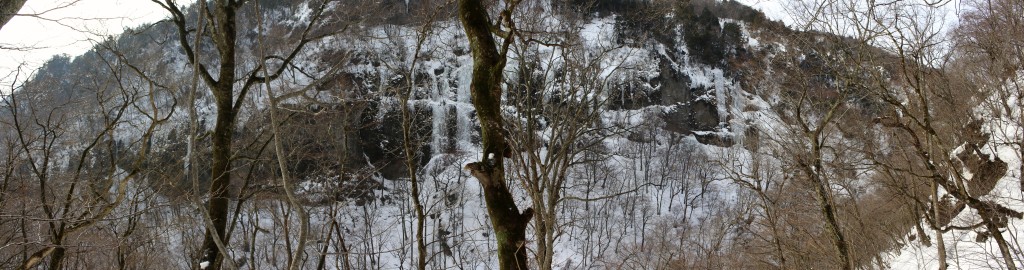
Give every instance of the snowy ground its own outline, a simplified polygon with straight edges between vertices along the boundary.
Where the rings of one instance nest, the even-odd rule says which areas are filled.
[[[982,151],[1007,163],[1008,171],[999,181],[991,193],[982,198],[997,202],[1012,209],[1019,210],[1024,209],[1024,193],[1021,180],[1021,150],[1017,144],[1024,136],[1024,127],[1018,126],[1022,108],[1016,107],[1011,116],[996,116],[979,107],[975,112],[988,120],[984,130],[992,136],[992,140]],[[997,244],[993,241],[976,242],[977,233],[973,231],[964,231],[952,230],[941,235],[947,244],[946,250],[949,266],[956,269],[1007,269]],[[938,268],[937,257],[937,250],[935,246],[924,246],[918,241],[909,241],[908,245],[889,254],[893,269],[934,269]],[[1024,261],[1024,250],[1022,246],[1024,234],[1024,220],[1010,218],[1007,227],[1003,229],[1003,235],[1012,251],[1014,261],[1019,267]],[[957,225],[966,225],[975,224],[980,220],[976,212],[965,210],[956,217],[952,224]],[[1011,100],[991,100],[987,102],[1004,102],[1015,105],[1016,100],[1011,97]],[[934,230],[924,230],[934,239]]]

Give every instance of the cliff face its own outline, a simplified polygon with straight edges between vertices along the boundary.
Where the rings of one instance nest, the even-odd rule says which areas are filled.
[[[818,101],[836,97],[827,86],[835,83],[824,44],[791,42],[790,37],[809,34],[790,31],[751,9],[730,1],[539,1],[521,6],[521,37],[510,46],[502,111],[508,117],[510,137],[519,138],[519,153],[574,152],[562,186],[547,187],[561,194],[554,266],[568,268],[621,268],[624,261],[651,268],[697,268],[687,257],[711,258],[702,267],[723,268],[730,252],[744,252],[743,242],[752,239],[754,196],[726,179],[732,175],[764,173],[750,168],[782,169],[777,159],[754,166],[754,156],[774,154],[760,138],[777,138],[791,121],[791,88],[796,85],[822,88],[811,95]],[[334,253],[371,254],[355,259],[355,269],[390,268],[411,263],[409,176],[403,146],[403,124],[410,128],[411,142],[424,193],[432,268],[484,268],[494,265],[490,232],[478,185],[461,167],[479,158],[480,138],[469,89],[472,60],[464,32],[451,14],[440,12],[428,19],[412,11],[451,8],[431,1],[377,1],[374,7],[331,6],[333,20],[317,29],[325,36],[309,45],[281,78],[271,84],[280,103],[286,164],[304,204],[312,209],[311,225],[326,232],[325,243],[344,234],[349,244],[323,248]],[[176,205],[208,186],[209,131],[216,116],[207,90],[200,84],[192,101],[191,72],[169,26],[160,22],[109,40],[85,56],[55,58],[21,90],[22,102],[39,105],[18,110],[48,111],[45,104],[78,104],[60,110],[81,110],[83,127],[111,112],[88,97],[116,90],[112,73],[123,72],[134,87],[159,89],[131,100],[141,108],[157,107],[164,113],[151,141],[136,144],[115,142],[138,140],[146,109],[129,110],[124,129],[109,135],[116,155],[131,156],[142,145],[150,146],[139,188]],[[256,88],[242,105],[235,140],[236,183],[232,183],[232,194],[249,200],[239,204],[245,224],[235,233],[247,244],[229,247],[241,258],[259,253],[258,244],[275,242],[285,229],[260,227],[278,221],[266,216],[276,213],[259,205],[283,200],[274,154],[267,148],[271,138],[266,89]],[[266,9],[263,28],[258,32],[250,14],[241,15],[240,54],[253,55],[261,32],[283,39],[268,46],[271,52],[284,52],[305,19],[303,1],[260,1]],[[187,141],[195,120],[197,142],[192,153]],[[198,168],[198,179],[190,179],[185,171]],[[519,189],[516,200],[529,201],[529,195]],[[400,11],[376,15],[368,12],[375,9]],[[411,116],[403,122],[401,108],[409,108]],[[562,133],[568,126],[580,131],[569,136]],[[103,68],[114,62],[134,65]],[[242,66],[257,66],[250,58]],[[171,215],[161,208],[156,216]],[[118,164],[122,170],[137,165]]]
[[[541,95],[551,96],[557,83],[574,83],[563,79],[570,61],[596,65],[594,78],[604,80],[600,108],[609,112],[660,109],[657,117],[662,129],[684,136],[694,136],[703,143],[727,146],[734,144],[737,113],[746,95],[754,92],[742,86],[758,79],[750,74],[763,74],[772,46],[761,46],[751,34],[778,31],[778,25],[751,9],[733,2],[719,3],[699,1],[689,4],[658,4],[624,1],[599,1],[590,6],[582,3],[538,4],[529,12],[542,11],[537,20],[522,22],[524,28],[557,29],[537,42],[512,50],[523,59],[511,59],[507,69],[509,77],[539,81],[548,85]],[[361,20],[361,24],[321,40],[303,52],[290,79],[277,82],[281,92],[288,92],[288,102],[298,118],[324,117],[307,115],[327,112],[340,118],[334,125],[344,127],[343,135],[308,134],[322,137],[323,141],[338,141],[341,135],[349,149],[350,165],[391,164],[399,160],[390,152],[400,147],[401,135],[395,107],[395,93],[411,92],[410,105],[416,113],[416,122],[430,121],[417,133],[426,140],[421,151],[428,156],[455,151],[468,151],[477,144],[468,88],[468,76],[471,63],[463,35],[449,14],[439,13],[428,27],[415,23],[423,20],[407,12],[424,4],[383,2],[377,4],[398,10],[370,20],[349,14],[337,16]],[[125,62],[147,63],[150,79],[179,86],[157,102],[176,109],[169,122],[162,123],[157,141],[183,141],[188,120],[186,114],[190,70],[177,50],[169,25],[160,23],[131,31],[82,56],[53,58],[22,91],[39,103],[79,100],[106,89],[82,87],[86,77],[110,76],[110,71],[98,67],[116,52],[126,55]],[[270,31],[293,32],[305,18],[287,14],[300,12],[305,4],[299,2],[265,3]],[[244,133],[259,133],[259,124],[265,120],[265,93],[257,92],[239,121]],[[197,109],[201,131],[211,127],[214,116],[209,95],[200,88],[193,107]],[[252,54],[256,40],[241,39],[242,52]],[[542,62],[539,67],[518,66],[517,61]],[[256,36],[256,29],[244,26],[243,36]],[[570,53],[587,54],[575,58],[568,59]],[[329,24],[319,31],[332,32]],[[589,13],[572,13],[588,8]],[[571,50],[558,49],[567,44]],[[241,138],[255,134],[238,134]],[[425,34],[422,44],[417,39]]]

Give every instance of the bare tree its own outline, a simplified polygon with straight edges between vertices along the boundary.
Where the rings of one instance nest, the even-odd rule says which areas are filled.
[[[137,198],[130,189],[136,185],[143,161],[149,152],[150,140],[156,126],[167,119],[172,112],[159,107],[162,87],[145,80],[146,75],[125,65],[116,55],[103,52],[93,52],[85,61],[105,67],[81,79],[62,80],[55,74],[47,73],[34,77],[32,81],[4,98],[4,125],[9,127],[4,135],[14,139],[7,153],[16,155],[8,158],[10,169],[9,178],[29,180],[39,184],[34,187],[14,185],[29,192],[22,203],[23,207],[40,208],[41,212],[21,210],[20,218],[41,221],[39,225],[48,229],[40,232],[48,236],[47,242],[36,244],[41,248],[30,256],[23,256],[19,268],[28,269],[48,259],[50,269],[62,268],[78,237],[91,234],[89,229],[107,222],[108,217],[127,200],[131,201]],[[79,86],[84,93],[68,93],[69,87]],[[122,133],[137,134],[137,139],[126,140]],[[130,120],[128,115],[141,115],[143,120]],[[28,222],[21,222],[22,230],[26,230]],[[87,116],[83,118],[71,117],[79,114]],[[24,250],[37,245],[25,245]]]
[[[1020,97],[1024,96],[1024,83],[1021,72],[1024,68],[1024,14],[1024,5],[1018,1],[968,1],[961,17],[961,23],[953,32],[960,60],[958,64],[963,72],[972,80],[978,82],[980,87],[991,96],[985,103],[990,105],[993,116],[991,121],[1005,121],[1016,128],[999,130],[994,136],[1001,136],[1008,142],[1012,142],[1018,150],[1018,158],[1024,159],[1024,119],[1021,115],[1020,108],[1024,107],[1024,101]],[[1024,191],[1024,177],[1021,177],[1020,189]],[[1018,169],[1024,171],[1024,163]]]
[[[544,25],[541,18],[519,22],[518,36],[511,49],[516,65],[512,69],[517,75],[515,81],[509,82],[507,98],[514,112],[506,115],[507,139],[511,151],[512,173],[520,182],[522,187],[530,197],[534,212],[533,232],[535,236],[537,265],[541,269],[551,269],[555,253],[555,242],[564,232],[562,226],[564,222],[557,213],[566,199],[597,200],[593,198],[564,197],[574,168],[588,162],[604,162],[609,154],[602,148],[606,139],[618,134],[613,127],[604,126],[601,113],[606,107],[610,78],[629,68],[623,59],[638,51],[634,48],[586,48],[579,32],[581,20],[566,13],[567,22],[557,26]],[[539,52],[541,46],[552,49],[548,54]],[[604,197],[608,199],[622,193]],[[622,58],[614,58],[609,55],[615,55]]]
[[[211,170],[213,178],[211,184],[207,211],[210,217],[202,251],[204,261],[213,269],[220,269],[225,253],[224,249],[228,241],[227,228],[231,197],[228,187],[231,183],[232,159],[232,143],[237,115],[249,92],[255,85],[277,79],[287,69],[291,67],[291,63],[308,43],[321,37],[324,33],[314,33],[314,28],[318,26],[329,1],[320,1],[312,10],[308,24],[298,31],[291,50],[284,51],[281,55],[267,56],[277,60],[273,61],[276,67],[267,67],[268,63],[261,60],[252,70],[238,72],[242,69],[238,53],[238,15],[248,1],[219,0],[209,7],[203,5],[193,13],[202,14],[210,19],[203,27],[209,30],[209,36],[190,39],[189,34],[195,26],[174,0],[154,1],[171,14],[171,21],[177,30],[180,47],[216,100],[217,117],[212,135],[213,141],[212,152],[213,158]],[[193,44],[208,37],[213,43],[218,57],[214,60],[201,59],[200,55],[206,51],[194,49]],[[236,89],[237,80],[243,81]],[[216,67],[215,73],[210,71]]]
[[[762,147],[758,137],[746,138],[746,150],[750,151],[750,156],[746,157],[729,152],[716,159],[725,177],[753,195],[753,204],[749,220],[743,221],[753,236],[747,248],[752,249],[750,253],[761,254],[771,254],[769,258],[760,258],[750,263],[759,267],[766,265],[776,266],[780,269],[788,269],[792,267],[787,261],[787,253],[794,252],[784,243],[787,239],[784,225],[786,213],[781,205],[786,203],[783,191],[792,185],[783,175],[781,165],[776,159],[772,159],[770,154],[764,152],[770,147]],[[750,158],[745,163],[742,158]]]
[[[410,102],[418,88],[417,83],[417,77],[420,72],[419,65],[427,46],[426,42],[435,32],[435,24],[438,18],[443,16],[442,8],[429,5],[422,5],[420,10],[416,10],[415,17],[420,25],[415,32],[412,56],[407,70],[402,71],[405,78],[405,84],[394,90],[399,102],[399,108],[401,116],[402,152],[404,156],[404,164],[410,183],[410,193],[414,218],[414,233],[416,252],[416,269],[422,270],[427,269],[428,259],[434,257],[428,254],[425,232],[427,219],[422,197],[422,183],[425,175],[420,167],[421,161],[427,153],[422,152],[424,141],[422,134],[426,126],[418,125],[416,110],[418,106],[415,102]]]
[[[501,108],[502,85],[509,48],[514,39],[516,29],[512,14],[519,1],[507,2],[496,24],[492,22],[487,7],[480,0],[459,0],[458,5],[458,15],[468,38],[474,61],[471,84],[472,99],[481,127],[481,134],[483,151],[481,161],[468,164],[466,168],[478,179],[483,190],[487,207],[497,242],[499,265],[501,270],[529,269],[526,247],[526,228],[533,215],[533,208],[528,208],[521,213],[513,197],[506,179],[504,159],[512,154],[506,139],[506,127]],[[500,47],[496,42],[491,29],[503,27],[507,30]]]
[[[943,18],[940,7],[947,3],[940,1],[921,4],[905,3],[886,5],[845,3],[830,6],[833,12],[859,15],[847,16],[827,30],[833,33],[850,35],[857,46],[852,51],[863,57],[850,57],[859,73],[868,76],[875,98],[888,106],[889,114],[878,118],[875,122],[891,129],[895,136],[911,147],[903,158],[910,157],[910,163],[887,163],[885,167],[911,173],[929,181],[930,188],[928,213],[925,217],[937,235],[940,269],[946,268],[945,243],[941,236],[945,231],[980,228],[995,241],[1007,268],[1016,269],[1012,254],[1001,231],[1009,218],[1021,218],[1022,213],[985,197],[1006,172],[1006,163],[996,158],[992,159],[985,151],[990,139],[981,128],[985,122],[971,109],[977,105],[970,100],[985,100],[985,94],[978,85],[967,79],[963,72],[957,72],[957,55],[953,46],[943,46],[950,38],[941,27]],[[977,212],[977,223],[964,226],[947,224],[949,218],[956,216],[967,207]]]

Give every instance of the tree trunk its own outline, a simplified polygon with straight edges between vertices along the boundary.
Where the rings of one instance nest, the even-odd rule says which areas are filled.
[[[820,181],[816,187],[820,203],[821,211],[826,220],[826,227],[829,232],[838,253],[842,268],[848,270],[853,269],[849,254],[849,249],[844,235],[839,224],[835,214],[835,208],[832,200],[828,197],[825,188]]]
[[[834,203],[829,193],[828,184],[818,173],[814,168],[821,168],[820,158],[816,158],[813,167],[807,164],[801,164],[804,170],[814,186],[821,213],[825,219],[826,228],[836,249],[839,256],[841,268],[845,270],[853,269],[849,252],[848,244],[842,231],[835,213],[836,212]],[[820,153],[820,147],[814,147],[816,153]]]
[[[936,237],[936,245],[939,264],[939,270],[946,270],[948,267],[945,244],[942,230],[938,227],[942,225],[933,226]],[[938,224],[941,217],[939,209],[940,205],[940,199],[938,195],[938,185],[931,183],[932,201],[933,209],[931,214],[933,219]],[[922,234],[922,239],[928,236]]]
[[[427,251],[425,239],[425,223],[426,217],[424,208],[421,202],[420,190],[418,172],[417,151],[421,145],[415,142],[417,138],[413,138],[414,118],[410,108],[409,99],[415,89],[416,73],[415,71],[419,56],[428,33],[428,28],[431,23],[424,23],[423,27],[418,34],[416,46],[413,55],[413,59],[409,69],[408,89],[399,89],[396,93],[399,98],[401,106],[401,110],[403,145],[405,157],[405,163],[409,177],[411,186],[411,197],[415,219],[415,243],[417,251],[416,266],[416,270],[425,270],[427,263]]]
[[[1006,241],[1001,232],[999,228],[992,220],[992,218],[986,218],[985,223],[986,227],[993,238],[996,242],[1004,261],[1008,270],[1017,270],[1013,257]],[[985,215],[990,214],[982,212],[979,214]]]
[[[483,189],[486,203],[497,242],[498,249],[499,269],[506,270],[528,269],[528,259],[525,244],[526,227],[532,217],[532,207],[520,213],[505,182],[503,166],[499,163],[503,162],[499,157],[493,160],[497,165],[486,164],[487,160],[468,164],[467,168],[479,181]]]
[[[17,269],[22,270],[26,270],[34,268],[38,264],[46,257],[53,253],[56,249],[58,248],[54,246],[50,246],[43,249],[33,254],[29,257],[24,259],[22,265]]]
[[[0,1],[0,29],[15,16],[15,15],[28,0],[6,0],[4,1]]]
[[[549,239],[550,230],[553,226],[549,226],[548,217],[549,219],[548,212],[538,206],[539,211],[535,214],[537,219],[535,223],[536,258],[538,269],[545,270],[550,270],[552,262],[551,255],[552,251]]]
[[[194,49],[188,37],[193,31],[187,22],[189,18],[178,7],[177,1],[171,0],[155,1],[172,14],[171,19],[177,29],[179,43],[188,60],[193,66],[196,77],[202,79],[210,89],[216,101],[217,116],[215,126],[211,136],[213,141],[211,174],[212,178],[209,191],[209,200],[206,209],[209,216],[203,245],[200,250],[203,261],[209,264],[206,269],[220,270],[226,252],[220,249],[226,247],[229,239],[228,224],[229,204],[233,198],[229,188],[231,184],[232,158],[232,142],[237,114],[244,99],[250,88],[254,85],[271,81],[279,77],[302,48],[311,40],[309,34],[327,4],[323,1],[314,11],[296,46],[288,56],[281,58],[280,67],[274,72],[265,71],[262,77],[253,69],[244,80],[238,80],[236,61],[237,30],[236,26],[238,10],[249,1],[229,0],[215,0],[211,7],[207,8],[204,1],[199,1],[199,10],[211,10],[211,12],[199,12]],[[208,36],[216,48],[219,61],[209,61],[218,67],[217,72],[209,72],[208,65],[200,61],[199,37],[207,27],[211,30]],[[244,82],[235,96],[235,82]],[[212,15],[212,21],[208,22],[203,21],[207,14]],[[267,68],[261,64],[258,68]]]
[[[203,243],[204,259],[211,264],[207,269],[216,270],[220,269],[223,261],[222,252],[217,242],[227,245],[228,238],[226,229],[228,219],[230,199],[229,188],[230,183],[232,138],[236,113],[234,106],[235,58],[236,36],[235,18],[236,14],[235,7],[229,2],[218,1],[214,7],[214,20],[218,26],[213,33],[215,45],[218,49],[220,63],[219,72],[219,77],[213,85],[211,90],[216,100],[217,116],[212,138],[212,159],[210,197],[207,208],[212,224],[212,228],[207,228]]]
[[[416,157],[416,151],[419,145],[414,143],[412,127],[413,123],[413,117],[408,102],[411,90],[414,89],[412,83],[410,83],[410,92],[404,93],[399,93],[401,104],[402,129],[403,139],[403,146],[405,157],[405,162],[411,185],[411,200],[413,204],[413,209],[416,220],[415,223],[415,240],[417,252],[416,265],[416,269],[421,270],[425,270],[427,263],[427,252],[424,234],[426,215],[420,199],[420,190],[418,172]],[[410,74],[414,74],[413,68],[410,68]]]
[[[483,190],[486,204],[497,242],[498,251],[499,269],[505,270],[528,269],[528,260],[525,248],[526,227],[532,217],[532,208],[520,213],[505,180],[504,158],[508,148],[504,133],[503,119],[500,111],[502,74],[505,63],[504,55],[499,52],[490,30],[492,25],[486,9],[479,0],[460,0],[458,4],[458,15],[469,40],[474,62],[471,85],[472,100],[481,126],[481,136],[483,144],[483,155],[481,161],[468,164],[466,168],[477,178]]]
[[[209,269],[220,269],[222,258],[220,249],[213,237],[218,237],[223,244],[227,241],[226,231],[230,201],[228,189],[231,181],[229,172],[231,171],[230,160],[232,144],[231,139],[234,128],[234,113],[232,109],[230,96],[225,100],[221,99],[218,94],[217,107],[218,114],[213,133],[213,162],[211,172],[213,177],[210,188],[210,197],[207,208],[212,224],[212,228],[207,228],[203,244],[204,260],[210,263]],[[227,88],[230,94],[231,88]]]
[[[49,269],[62,269],[63,261],[65,254],[66,249],[58,246],[53,250],[49,267]]]

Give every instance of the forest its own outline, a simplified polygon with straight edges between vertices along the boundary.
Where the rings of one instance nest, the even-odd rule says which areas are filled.
[[[0,89],[0,269],[896,269],[1019,269],[1024,259],[1024,0],[778,0],[784,11],[762,12],[759,1],[705,0],[197,0],[149,0],[165,18],[95,40],[91,49],[80,55],[56,54],[38,69],[7,73]],[[0,27],[16,16],[26,0],[0,2]],[[0,51],[31,50],[0,43]]]

